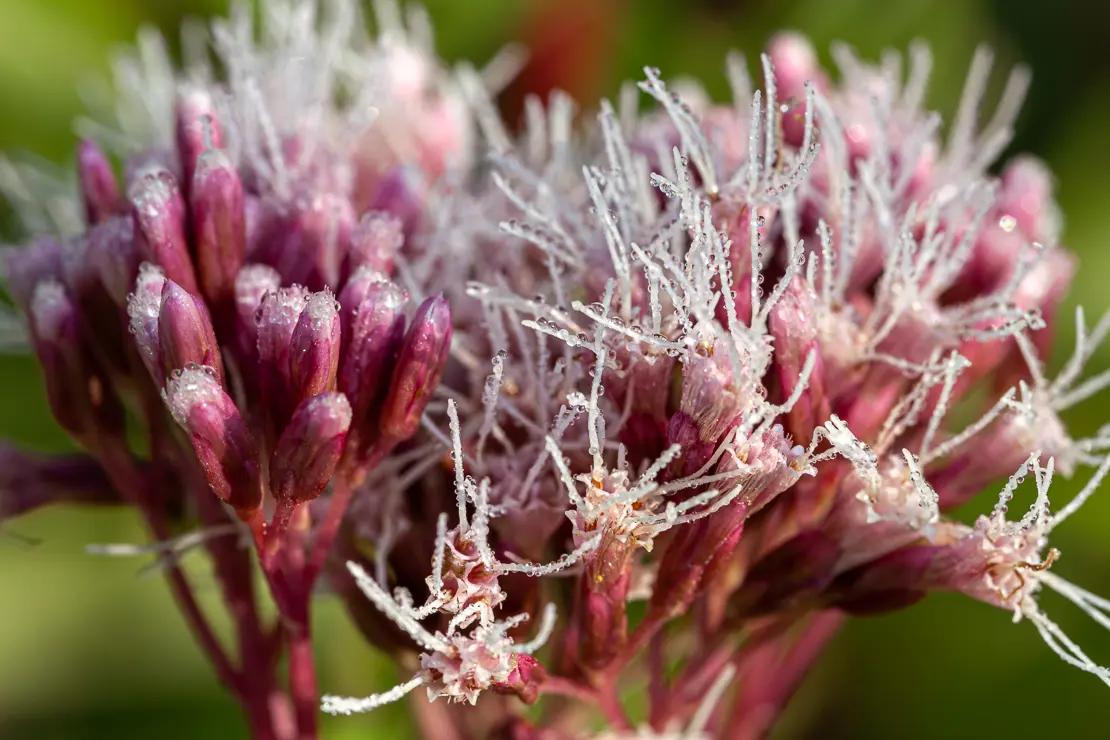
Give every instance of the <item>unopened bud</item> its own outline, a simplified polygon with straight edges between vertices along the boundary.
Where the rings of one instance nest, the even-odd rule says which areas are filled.
[[[166,283],[162,269],[148,263],[143,263],[140,267],[133,292],[128,295],[127,311],[129,318],[129,328],[134,338],[141,358],[158,388],[163,385],[166,373],[162,365],[162,358],[159,323],[163,288]]]
[[[299,285],[270,292],[264,296],[258,312],[258,340],[257,344],[260,390],[267,401],[266,408],[270,418],[272,433],[280,430],[288,420],[299,399],[293,396],[290,372],[292,338],[308,296],[308,291]]]
[[[391,384],[386,396],[381,418],[382,437],[394,444],[409,438],[419,427],[421,418],[437,387],[446,366],[452,338],[452,315],[448,301],[441,295],[426,300],[418,309],[405,336],[392,377]]]
[[[133,220],[126,216],[115,216],[103,220],[88,232],[87,241],[88,256],[105,289],[118,306],[126,306],[128,294],[135,281],[141,259],[135,245]]]
[[[388,275],[393,267],[394,258],[404,244],[404,223],[396,216],[382,212],[372,212],[365,215],[352,233],[347,258],[346,275],[353,275],[359,270],[368,268]]]
[[[406,298],[403,290],[393,283],[380,278],[357,283],[349,283],[342,294],[343,318],[350,323],[343,331],[346,338],[340,368],[339,387],[351,401],[354,415],[355,434],[359,448],[362,452],[378,437],[380,430],[376,412],[389,385],[391,373],[404,335],[405,318],[402,311]],[[357,298],[362,298],[350,309],[345,302],[352,302]]]
[[[213,369],[195,366],[174,373],[164,392],[166,402],[174,418],[188,434],[195,453],[209,485],[218,497],[233,507],[242,519],[246,519],[261,506],[262,496],[256,447],[250,432],[234,402],[223,388]]]
[[[236,327],[237,343],[241,358],[251,366],[256,363],[258,347],[258,313],[265,294],[279,290],[281,283],[281,275],[274,269],[266,265],[250,264],[241,268],[235,277]]]
[[[291,342],[290,371],[291,389],[299,401],[336,389],[341,333],[339,307],[333,294],[328,289],[309,296],[293,332]]]
[[[118,398],[82,347],[78,327],[78,318],[75,305],[60,282],[47,279],[36,285],[32,296],[29,315],[32,340],[43,370],[49,404],[58,423],[78,440],[89,446],[100,436],[116,436],[123,433],[124,413]]]
[[[163,369],[168,373],[192,365],[212,367],[218,381],[223,382],[222,359],[210,317],[203,301],[185,290],[171,280],[166,280],[162,290],[158,326],[160,349]]]
[[[190,87],[180,93],[175,110],[176,144],[181,166],[183,187],[191,196],[194,180],[194,172],[197,167],[198,160],[205,151],[222,147],[222,131],[217,121],[215,105],[209,92],[197,87]]]
[[[302,402],[279,439],[270,463],[270,486],[277,502],[306,502],[319,496],[330,480],[343,451],[351,421],[351,408],[344,394],[332,392],[315,396]]]
[[[155,169],[140,175],[129,191],[136,228],[136,242],[143,257],[161,267],[169,279],[177,283],[190,292],[196,294],[198,287],[185,234],[185,206],[176,182],[168,171]]]
[[[427,196],[427,186],[421,173],[413,166],[399,166],[381,180],[370,206],[373,211],[386,212],[400,219],[405,237],[411,237],[418,227],[423,217]]]
[[[39,283],[46,280],[62,280],[62,252],[60,244],[53,237],[40,237],[30,245],[22,248],[5,250],[3,263],[5,288],[24,313],[29,315],[34,292]]]
[[[115,174],[110,163],[98,145],[94,141],[87,140],[78,145],[77,156],[78,177],[88,226],[93,226],[112,216],[125,211]]]
[[[190,193],[191,213],[200,283],[204,296],[216,306],[221,306],[230,300],[234,292],[235,280],[245,258],[246,250],[246,225],[243,188],[239,175],[224,153],[218,150],[208,150],[197,159]]]

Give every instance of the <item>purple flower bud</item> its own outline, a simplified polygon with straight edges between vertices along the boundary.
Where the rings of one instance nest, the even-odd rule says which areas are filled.
[[[51,237],[41,237],[25,248],[6,250],[3,263],[5,282],[5,286],[15,303],[20,306],[24,313],[30,315],[30,309],[35,289],[40,282],[51,279],[62,280],[62,251],[59,242]]]
[[[340,351],[340,325],[339,306],[331,292],[327,290],[309,295],[293,332],[291,342],[290,371],[291,389],[300,401],[335,389]]]
[[[189,87],[179,94],[175,112],[177,152],[180,158],[183,188],[191,197],[194,184],[194,172],[198,165],[198,159],[206,150],[222,148],[222,131],[217,122],[215,106],[210,94],[204,89],[197,87]]]
[[[191,214],[200,284],[205,297],[216,306],[222,306],[231,300],[235,289],[235,279],[245,259],[246,247],[246,226],[243,189],[238,173],[224,153],[218,150],[208,150],[197,159],[190,193]]]
[[[423,176],[417,168],[410,166],[399,166],[380,181],[370,206],[373,211],[387,212],[401,220],[405,238],[411,237],[418,228],[424,213],[427,196],[427,186]]]
[[[162,364],[162,353],[160,339],[159,318],[161,310],[163,288],[166,283],[162,269],[148,263],[143,263],[140,267],[133,292],[128,295],[127,310],[129,318],[129,330],[133,334],[139,354],[156,385],[161,387],[164,382],[166,374]]]
[[[398,217],[382,212],[372,212],[365,215],[352,233],[344,274],[351,276],[361,269],[368,268],[388,275],[392,269],[394,258],[404,244],[403,222]]]
[[[338,286],[345,255],[355,223],[356,216],[350,201],[342,196],[322,191],[306,197],[291,214],[277,213],[266,214],[259,239],[262,252],[258,257],[260,261],[273,265],[287,281],[303,284],[315,290]]]
[[[427,299],[418,309],[402,344],[389,389],[386,395],[380,423],[383,438],[395,444],[408,438],[419,428],[421,416],[432,397],[446,366],[451,343],[452,329],[451,309],[446,299],[440,295]]]
[[[78,177],[88,225],[95,225],[114,215],[125,212],[115,174],[110,163],[98,145],[94,141],[86,140],[79,145],[77,152]]]
[[[210,317],[203,301],[185,290],[171,280],[166,280],[162,288],[158,328],[162,366],[165,371],[170,372],[192,365],[212,367],[217,379],[222,385],[224,381],[221,355]]]
[[[406,299],[404,291],[393,283],[380,277],[371,279],[365,270],[344,289],[341,302],[343,318],[346,324],[343,330],[345,339],[340,367],[339,388],[351,401],[355,420],[353,432],[357,440],[358,449],[363,452],[380,435],[376,411],[389,385],[389,378],[404,335],[405,318],[401,311]]]
[[[262,301],[266,294],[277,291],[281,284],[281,276],[277,271],[266,265],[250,264],[241,268],[236,275],[234,286],[237,318],[236,325],[237,347],[241,357],[248,365],[253,366],[256,362],[258,347],[258,314]]]
[[[266,411],[269,416],[270,433],[276,434],[289,418],[300,399],[293,396],[290,369],[292,338],[309,293],[302,286],[292,286],[269,293],[264,296],[257,314],[259,377],[260,391],[267,400]]]
[[[302,401],[280,438],[270,461],[270,486],[276,501],[302,503],[317,498],[327,485],[342,454],[351,422],[351,408],[344,394],[332,392],[318,395]]]
[[[134,224],[129,216],[115,216],[101,221],[88,233],[87,240],[88,259],[91,263],[106,291],[119,306],[126,306],[128,294],[135,282],[141,259],[135,245]]]
[[[136,241],[140,252],[144,258],[162,267],[167,277],[180,285],[193,294],[197,294],[198,288],[185,234],[185,208],[183,198],[171,173],[163,169],[153,169],[141,174],[130,189],[132,212],[136,227]]]
[[[221,385],[213,368],[193,366],[175,373],[167,384],[164,393],[165,400],[174,418],[187,432],[200,465],[213,492],[236,510],[241,519],[246,520],[261,507],[262,495],[255,443],[234,402]]]
[[[58,423],[83,444],[92,446],[98,438],[122,435],[124,424],[123,408],[115,394],[82,346],[78,330],[78,318],[75,305],[60,282],[48,279],[35,286],[29,313],[31,333],[36,352],[43,369],[50,407]]]

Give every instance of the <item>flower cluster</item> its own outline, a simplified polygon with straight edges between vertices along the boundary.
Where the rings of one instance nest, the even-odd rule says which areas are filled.
[[[996,179],[988,169],[1005,148],[1029,77],[1015,71],[990,122],[977,124],[991,57],[978,54],[946,142],[937,116],[921,109],[931,61],[926,48],[912,48],[906,80],[896,53],[874,68],[839,46],[835,84],[802,37],[780,34],[761,58],[764,90],[755,91],[740,55],[727,60],[734,105],[716,105],[696,86],[669,87],[654,68],[582,130],[566,95],[527,99],[521,132],[511,132],[496,113],[499,69],[445,71],[432,55],[426,20],[381,3],[377,39],[362,36],[353,0],[336,0],[325,14],[312,0],[268,0],[259,29],[242,8],[211,30],[218,68],[204,51],[176,74],[148,37],[141,65],[122,63],[118,77],[133,95],[118,105],[121,145],[123,188],[104,150],[87,140],[78,151],[81,220],[58,197],[35,195],[26,209],[28,227],[59,229],[7,257],[8,287],[26,317],[56,418],[90,456],[52,462],[13,451],[21,491],[4,516],[54,501],[128,501],[146,515],[186,616],[259,737],[314,737],[319,702],[309,640],[309,597],[323,572],[366,638],[398,661],[413,678],[365,699],[324,696],[328,713],[364,712],[423,688],[422,727],[455,726],[460,737],[562,738],[584,730],[582,707],[604,717],[611,737],[763,737],[844,617],[902,608],[937,590],[958,591],[1029,620],[1059,657],[1110,683],[1110,677],[1040,609],[1038,591],[1051,588],[1106,625],[1108,603],[1055,575],[1048,535],[1095,491],[1110,468],[1110,432],[1073,440],[1058,414],[1110,385],[1110,372],[1081,380],[1086,362],[1110,329],[1110,312],[1089,329],[1080,310],[1074,355],[1052,381],[1042,367],[1076,261],[1061,245],[1049,174],[1035,160],[1015,158]],[[170,533],[195,520],[208,534],[187,540],[209,551],[238,630],[238,661],[216,640],[172,557],[183,547]],[[248,534],[281,620],[269,628],[254,604],[249,556],[227,534]],[[1047,491],[1055,470],[1068,476],[1096,468],[1080,495],[1052,514]],[[999,504],[969,527],[945,514],[1001,480]],[[1014,521],[1006,509],[1028,475],[1037,489],[1030,511]],[[619,698],[631,686],[647,694],[648,716],[629,717]],[[275,658],[289,653],[289,698],[275,703]],[[551,696],[538,724],[515,708]],[[544,604],[534,635],[523,629]],[[640,113],[641,93],[657,105]]]

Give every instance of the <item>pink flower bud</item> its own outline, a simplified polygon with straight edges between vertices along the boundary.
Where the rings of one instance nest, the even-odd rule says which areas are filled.
[[[265,294],[279,290],[281,283],[281,275],[271,267],[264,265],[250,264],[241,268],[236,275],[234,287],[236,307],[236,322],[237,348],[240,353],[240,357],[248,367],[253,367],[257,361],[258,345],[258,313]]]
[[[88,226],[95,225],[114,215],[125,212],[115,174],[110,163],[98,145],[94,141],[87,140],[78,145],[77,156],[78,177]]]
[[[427,196],[427,185],[422,174],[416,168],[409,166],[399,166],[379,182],[369,207],[374,211],[386,212],[400,219],[405,237],[410,237],[417,229],[422,220]]]
[[[772,65],[779,101],[794,101],[782,119],[783,137],[791,146],[801,146],[804,136],[806,82],[811,83],[821,90],[828,88],[828,80],[824,71],[820,69],[815,51],[807,38],[795,32],[781,32],[772,39],[767,50]]]
[[[224,390],[214,370],[210,368],[193,366],[174,373],[164,391],[165,400],[174,418],[188,434],[195,453],[209,485],[218,497],[233,507],[244,521],[261,506],[262,498],[256,445],[233,400]]]
[[[130,190],[132,213],[136,227],[136,242],[143,257],[161,267],[168,279],[173,280],[191,293],[197,294],[198,288],[185,234],[185,206],[176,182],[167,170],[154,169],[141,174]]]
[[[492,689],[498,693],[515,695],[526,704],[534,704],[539,697],[541,687],[547,676],[547,670],[534,656],[526,654],[515,655],[515,664],[508,677],[504,682],[493,684]]]
[[[340,320],[337,303],[331,291],[325,290],[309,296],[292,334],[291,342],[290,371],[291,389],[299,401],[335,389],[340,351]]]
[[[258,375],[262,397],[266,399],[265,411],[268,417],[268,445],[276,440],[276,435],[288,420],[300,399],[294,396],[290,370],[291,366],[292,338],[309,293],[305,288],[297,285],[266,294],[263,298],[257,314],[257,327]]]
[[[406,299],[405,292],[392,282],[379,278],[371,279],[364,271],[344,289],[342,296],[343,316],[350,326],[343,329],[345,339],[338,387],[351,401],[355,420],[353,433],[357,439],[358,448],[362,453],[378,438],[380,431],[376,412],[389,385],[390,375],[404,336],[405,318],[401,311]],[[361,300],[351,308],[346,307],[361,295]]]
[[[224,380],[222,359],[210,317],[203,301],[185,290],[171,280],[166,280],[162,288],[158,330],[163,371],[170,372],[192,365],[212,367],[218,381],[222,384]]]
[[[403,223],[400,218],[385,212],[372,212],[365,215],[352,233],[350,245],[346,258],[345,274],[349,276],[354,275],[359,269],[368,268],[386,274],[392,270],[394,258],[404,243]]]
[[[382,437],[394,444],[409,438],[419,427],[421,416],[432,397],[446,366],[451,343],[452,329],[452,315],[448,302],[441,295],[427,299],[418,309],[403,342],[385,400],[381,418]]]
[[[34,292],[40,282],[51,279],[62,280],[62,251],[59,242],[51,237],[40,237],[25,248],[5,250],[3,263],[5,286],[15,303],[22,309],[24,313],[29,315]]]
[[[1010,162],[1003,171],[1001,177],[1002,187],[997,208],[1004,213],[1001,219],[1011,218],[1015,227],[1031,241],[1040,242],[1050,246],[1055,245],[1060,227],[1056,204],[1053,199],[1054,182],[1051,173],[1043,162],[1032,157],[1020,156]],[[1004,220],[1003,225],[1008,226],[1010,222]]]
[[[245,258],[246,248],[246,225],[243,189],[237,170],[233,167],[223,152],[214,149],[204,152],[197,160],[191,188],[191,213],[200,283],[204,296],[216,306],[221,306],[230,300],[234,292],[235,279]]]
[[[121,437],[124,427],[124,412],[119,400],[81,343],[76,307],[61,282],[47,279],[36,285],[32,296],[29,315],[32,340],[44,374],[49,404],[58,423],[79,441],[92,447],[100,437]]]
[[[206,150],[222,148],[223,144],[222,130],[217,121],[215,106],[210,94],[204,89],[197,87],[188,87],[179,93],[175,113],[176,138],[177,150],[180,160],[183,188],[190,197],[194,186],[194,172],[198,166],[198,159]]]
[[[351,420],[351,408],[344,394],[332,392],[315,396],[302,402],[279,439],[270,463],[270,484],[276,501],[301,503],[317,498],[327,485],[342,454]]]
[[[140,267],[133,292],[128,295],[127,311],[129,318],[129,329],[135,340],[139,355],[158,388],[163,385],[167,373],[162,364],[162,355],[159,323],[162,301],[162,292],[166,283],[162,269],[148,263],[143,263]]]
[[[90,230],[87,236],[87,246],[88,258],[99,277],[100,281],[111,297],[119,306],[126,306],[127,297],[136,279],[141,258],[135,246],[134,225],[132,219],[126,216],[115,216],[103,220]]]
[[[260,260],[275,267],[286,281],[305,285],[314,290],[338,286],[340,273],[356,219],[354,210],[348,198],[328,192],[314,193],[295,208],[291,214],[279,213],[266,213],[262,226]]]

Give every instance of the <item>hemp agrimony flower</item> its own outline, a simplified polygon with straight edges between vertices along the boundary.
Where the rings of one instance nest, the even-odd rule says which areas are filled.
[[[980,51],[945,141],[938,116],[921,109],[932,57],[921,45],[911,49],[906,80],[893,52],[876,68],[837,46],[838,75],[821,70],[807,41],[790,33],[773,38],[761,59],[763,90],[756,90],[739,54],[726,60],[734,103],[720,106],[694,86],[672,88],[654,67],[580,125],[567,95],[527,99],[520,133],[503,124],[494,105],[513,55],[449,71],[434,56],[426,17],[378,2],[376,36],[365,35],[355,0],[263,0],[258,24],[246,4],[212,24],[207,46],[174,71],[157,36],[143,35],[140,56],[119,61],[115,124],[83,124],[75,181],[42,189],[43,177],[12,166],[11,190],[32,242],[6,255],[7,284],[43,370],[53,413],[87,455],[55,460],[7,449],[0,512],[7,518],[53,502],[128,503],[143,513],[155,545],[97,547],[96,552],[155,553],[197,638],[258,738],[316,738],[319,712],[365,712],[421,689],[422,727],[455,728],[458,737],[575,738],[606,724],[602,737],[763,737],[844,617],[902,608],[937,590],[959,591],[1030,622],[1059,657],[1110,684],[1110,674],[1066,636],[1039,606],[1040,590],[1053,589],[1105,626],[1110,604],[1055,574],[1050,531],[1077,511],[1110,471],[1110,433],[1072,439],[1058,413],[1110,386],[1110,373],[1080,376],[1110,326],[1110,313],[1090,327],[1078,311],[1076,351],[1055,379],[1047,379],[1043,361],[1076,260],[1061,246],[1048,172],[1028,158],[1011,161],[996,179],[988,169],[1006,146],[1029,76],[1015,71],[990,121],[977,121],[990,55]],[[332,695],[360,687],[317,686],[310,635],[311,598],[323,574],[365,638],[397,661],[407,679],[363,699]],[[210,557],[235,630],[228,645],[216,636],[177,560],[193,549]],[[947,518],[948,511],[1001,482],[997,506],[970,526]],[[1050,511],[1050,482],[1096,469],[1077,498]],[[1028,476],[1037,492],[1029,512],[1012,517],[1007,509]],[[268,620],[253,587],[255,562],[279,617]],[[630,717],[620,698],[629,690],[645,692],[647,715]]]

